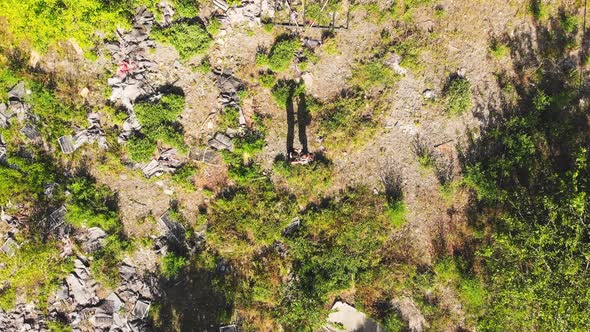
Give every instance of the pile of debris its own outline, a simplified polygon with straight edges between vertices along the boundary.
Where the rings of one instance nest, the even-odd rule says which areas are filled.
[[[7,128],[14,123],[15,119],[18,123],[22,123],[28,120],[35,121],[39,119],[29,112],[31,105],[25,102],[25,96],[31,92],[25,89],[24,82],[21,81],[14,86],[8,93],[8,104],[0,103],[0,128]],[[40,141],[41,136],[38,130],[34,124],[29,122],[24,125],[20,131],[29,142],[36,143]]]
[[[141,166],[141,169],[146,178],[150,178],[154,176],[160,176],[165,173],[173,173],[184,164],[183,163],[176,150],[171,148],[172,149],[167,149],[160,152],[159,157],[155,158],[148,163]]]
[[[7,151],[7,147],[2,135],[0,133],[0,162],[4,161],[6,156]]]
[[[72,153],[84,144],[89,143],[97,142],[99,147],[104,150],[108,149],[105,133],[100,124],[100,117],[98,113],[89,113],[87,119],[89,124],[88,128],[79,132],[75,136],[67,135],[58,138],[58,142],[63,153],[68,154]]]
[[[242,0],[240,5],[230,7],[225,0],[214,0],[215,7],[219,10],[221,18],[220,19],[221,22],[229,25],[240,25],[244,23],[248,23],[250,27],[261,26],[261,17],[274,17],[274,7],[273,5],[274,1],[266,0]]]
[[[75,309],[67,315],[60,314],[68,318],[70,326],[77,328],[90,324],[94,327],[93,331],[146,331],[147,325],[145,321],[151,304],[151,299],[159,295],[159,291],[153,292],[158,283],[152,278],[149,284],[139,277],[134,266],[123,264],[120,268],[119,273],[123,281],[116,291],[101,299],[96,295],[97,285],[96,281],[92,279],[85,263],[80,259],[76,259],[74,263],[75,269],[67,278],[64,284],[56,292],[56,301],[50,310],[57,315],[69,308]],[[124,312],[129,312],[125,316]],[[126,310],[121,311],[122,307]]]
[[[218,132],[208,141],[208,145],[215,150],[233,150],[234,146],[231,140],[235,135],[243,135],[245,132],[247,124],[246,118],[241,106],[239,92],[245,90],[245,84],[239,79],[234,76],[232,69],[225,69],[221,70],[217,69],[215,73],[217,77],[217,86],[220,90],[220,94],[218,99],[221,109],[232,108],[237,109],[239,115],[238,120],[239,129],[228,128],[226,133]]]
[[[158,24],[162,27],[167,27],[171,25],[173,21],[173,16],[175,12],[174,8],[168,2],[164,1],[163,1],[158,4],[158,6],[162,14],[162,20],[163,21]]]
[[[26,92],[24,82],[21,81],[14,86],[8,93],[8,105],[0,103],[0,127],[6,128],[16,119],[20,123],[24,122],[31,107],[32,106],[24,101],[25,95],[28,93]]]
[[[9,332],[32,331],[44,331],[49,330],[44,317],[41,311],[35,308],[34,304],[18,304],[15,308],[9,311],[0,310],[0,331]]]
[[[133,129],[137,128],[136,120],[133,116],[133,104],[140,96],[152,95],[156,94],[156,90],[148,81],[148,74],[154,71],[154,63],[145,57],[148,49],[155,46],[154,42],[148,37],[155,22],[153,14],[144,6],[138,8],[133,19],[133,30],[126,32],[119,28],[116,31],[117,41],[108,43],[104,46],[110,51],[114,60],[118,64],[118,69],[116,75],[108,80],[108,84],[112,89],[112,93],[109,100],[114,103],[118,101],[126,108],[130,116],[123,128]],[[120,134],[120,140],[124,140],[128,139],[131,133],[124,131]]]
[[[229,136],[223,133],[219,132],[217,132],[212,138],[208,140],[208,143],[209,147],[213,148],[218,151],[225,150],[233,151],[234,147],[234,145]]]
[[[217,86],[221,92],[218,100],[223,108],[230,107],[235,108],[239,110],[239,122],[240,126],[246,126],[246,120],[241,108],[240,103],[240,97],[238,93],[245,89],[245,84],[240,80],[233,75],[233,71],[230,69],[224,69],[222,70],[216,70],[215,73],[217,77]]]
[[[61,206],[61,207],[53,211],[47,218],[43,218],[40,223],[40,227],[45,235],[54,234],[58,238],[63,238],[69,235],[72,231],[72,226],[68,223],[65,222],[65,217],[67,213],[65,206]]]

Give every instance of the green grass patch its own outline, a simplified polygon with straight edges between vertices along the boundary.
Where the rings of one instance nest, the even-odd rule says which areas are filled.
[[[162,259],[161,267],[162,273],[167,279],[174,279],[179,276],[183,268],[187,265],[188,261],[185,257],[177,255],[171,252],[165,255]]]
[[[0,280],[7,282],[9,286],[0,293],[0,305],[2,310],[10,310],[15,304],[16,294],[23,295],[27,301],[38,301],[38,308],[46,308],[48,298],[55,289],[61,279],[73,270],[73,264],[67,259],[60,257],[60,252],[56,243],[50,242],[43,244],[35,239],[33,239],[18,249],[14,256],[10,257],[3,254],[0,257],[0,263],[4,264],[0,272]]]
[[[288,36],[283,36],[278,39],[271,48],[268,53],[257,53],[256,62],[258,65],[265,66],[276,72],[282,72],[286,70],[292,62],[297,52],[301,47],[300,41],[296,38]]]
[[[510,49],[508,45],[500,41],[496,40],[495,40],[491,43],[490,48],[490,54],[496,59],[502,59],[506,57],[510,54]]]
[[[472,101],[471,84],[465,77],[453,77],[450,81],[444,92],[445,105],[444,109],[446,114],[450,116],[458,116],[469,110],[472,106]]]
[[[162,99],[156,103],[146,102],[138,103],[135,107],[135,113],[142,126],[141,133],[133,136],[128,142],[127,149],[130,157],[133,161],[140,162],[145,162],[152,158],[158,142],[160,142],[177,149],[181,152],[186,152],[188,147],[184,141],[183,133],[183,129],[177,119],[184,110],[184,97],[178,95],[170,94],[162,97]]]
[[[170,44],[174,46],[182,59],[189,59],[196,55],[205,53],[208,49],[211,43],[211,37],[207,31],[207,29],[199,24],[190,24],[186,22],[178,22],[167,28],[155,30],[153,31],[152,36],[154,39],[163,43]]]

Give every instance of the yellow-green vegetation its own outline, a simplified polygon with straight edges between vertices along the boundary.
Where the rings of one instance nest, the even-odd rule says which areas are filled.
[[[287,35],[283,35],[278,37],[275,42],[267,53],[262,52],[257,54],[256,61],[257,65],[265,66],[276,72],[281,72],[287,70],[295,57],[296,53],[301,47],[301,44],[297,37]]]
[[[41,309],[46,307],[48,298],[61,279],[69,273],[73,268],[73,264],[67,259],[60,257],[60,253],[55,243],[42,243],[36,238],[19,248],[14,256],[10,257],[3,254],[0,257],[0,263],[4,265],[0,272],[0,278],[4,283],[0,292],[0,308],[4,310],[10,310],[14,306],[17,295],[25,295],[27,301],[37,300]]]
[[[510,51],[510,50],[509,46],[502,42],[498,40],[493,40],[493,41],[490,46],[490,52],[493,57],[497,59],[502,59],[509,55]]]
[[[293,103],[293,97],[298,95],[304,92],[305,88],[303,84],[292,80],[279,80],[272,88],[271,93],[274,100],[278,106],[282,108],[286,108],[288,103]]]
[[[353,71],[353,76],[351,82],[354,85],[359,87],[364,91],[368,91],[372,88],[377,88],[378,90],[382,90],[386,88],[391,88],[395,82],[396,75],[393,70],[385,65],[378,59],[372,59],[367,62],[356,66]]]
[[[295,193],[297,198],[302,205],[309,203],[311,201],[321,199],[325,191],[329,188],[332,183],[333,167],[330,161],[320,156],[316,156],[316,160],[310,164],[306,165],[292,165],[287,161],[280,157],[273,165],[273,171],[283,180],[287,183],[288,187]]]
[[[469,111],[472,105],[471,83],[466,78],[459,76],[451,78],[444,92],[444,103],[445,101],[444,109],[445,113],[450,116],[457,116],[462,114],[467,111]]]
[[[167,253],[162,259],[161,268],[164,276],[169,279],[173,279],[177,277],[180,273],[183,268],[187,265],[187,260],[185,257],[177,255],[174,253]]]
[[[341,147],[359,144],[366,142],[377,131],[384,105],[381,103],[381,99],[372,99],[366,98],[365,94],[359,91],[347,91],[331,101],[326,103],[314,102],[312,98],[308,104],[311,116],[317,120],[317,134],[325,138],[323,145],[330,147]]]
[[[260,83],[263,87],[270,88],[272,88],[275,84],[276,83],[276,79],[275,75],[271,72],[263,72],[259,74],[258,79]]]
[[[184,97],[174,94],[169,94],[162,97],[160,101],[155,103],[147,102],[138,103],[135,107],[135,113],[142,126],[141,133],[134,135],[128,143],[127,148],[131,159],[137,162],[146,161],[150,160],[153,156],[158,142],[175,148],[184,153],[187,149],[186,143],[184,142],[182,126],[177,121],[178,116],[183,112],[185,103]]]
[[[190,164],[185,164],[176,171],[171,177],[172,181],[180,186],[185,190],[189,192],[195,191],[196,189],[194,182],[194,178],[198,171],[197,166]]]
[[[0,12],[4,20],[0,29],[0,47],[11,47],[23,43],[27,43],[39,51],[44,52],[51,46],[57,46],[57,43],[72,39],[78,43],[83,49],[88,50],[102,39],[95,32],[100,29],[107,37],[112,36],[117,26],[129,27],[129,22],[127,18],[139,1],[118,2],[93,0],[62,1],[52,0],[48,1],[42,0],[19,1],[15,0],[2,0],[0,4]]]
[[[201,54],[207,51],[211,43],[211,37],[208,31],[209,27],[205,27],[198,23],[176,22],[171,27],[153,30],[152,37],[161,42],[170,44],[174,46],[182,59],[189,59],[198,54]],[[215,25],[210,26],[212,31],[215,32]]]
[[[530,0],[529,5],[529,9],[531,13],[536,20],[540,20],[540,21],[548,19],[550,14],[550,9],[549,2],[544,0]]]

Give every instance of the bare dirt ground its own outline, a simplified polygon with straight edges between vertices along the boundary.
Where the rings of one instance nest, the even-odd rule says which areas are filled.
[[[440,185],[432,169],[421,167],[413,150],[415,137],[420,135],[435,151],[458,162],[457,146],[465,139],[467,131],[477,130],[490,110],[499,92],[496,75],[498,62],[489,56],[489,39],[505,32],[510,34],[527,24],[525,1],[461,1],[443,0],[438,3],[445,10],[442,18],[435,17],[434,8],[421,8],[413,14],[412,22],[419,31],[427,36],[427,45],[419,56],[424,69],[417,72],[411,71],[397,82],[379,131],[373,139],[360,146],[342,151],[327,151],[326,155],[335,164],[335,180],[330,192],[334,193],[354,183],[362,183],[381,191],[380,175],[386,165],[395,165],[403,179],[408,222],[405,228],[413,240],[419,262],[429,266],[433,261],[437,237],[458,231],[465,222],[463,212],[467,195],[458,195],[450,203],[441,196]],[[255,112],[265,115],[268,129],[266,136],[267,145],[257,160],[266,168],[270,168],[276,156],[285,152],[287,124],[286,112],[274,103],[268,89],[260,87],[254,78],[256,53],[260,46],[269,47],[274,39],[273,34],[243,26],[223,26],[209,54],[213,67],[232,68],[240,78],[248,82],[250,94],[244,102],[244,110],[248,116]],[[146,181],[138,172],[123,173],[113,177],[96,172],[99,181],[108,185],[119,193],[121,210],[126,231],[137,236],[148,236],[156,225],[138,222],[150,213],[157,217],[167,209],[171,199],[179,199],[190,221],[198,212],[198,206],[207,199],[200,191],[188,194],[177,188],[167,180]],[[346,88],[354,65],[359,56],[368,52],[379,39],[382,30],[388,28],[389,22],[369,22],[365,10],[359,9],[353,13],[350,29],[337,31],[335,38],[338,54],[320,53],[320,61],[308,67],[313,83],[307,88],[312,96],[324,101],[329,100]],[[151,57],[157,61],[166,78],[182,89],[186,96],[187,105],[181,119],[187,142],[193,146],[202,147],[210,134],[214,133],[219,91],[215,86],[214,75],[195,72],[189,63],[179,63],[176,51],[166,46],[158,46]],[[433,89],[439,96],[449,76],[460,70],[472,84],[474,111],[452,118],[443,113],[440,102],[427,103],[422,96],[424,90]],[[207,187],[216,191],[223,187],[226,169],[205,164],[196,181],[199,188]],[[446,300],[450,311],[460,311],[454,294],[449,294]],[[313,132],[308,132],[311,151],[320,149]],[[448,236],[444,250],[453,251],[452,237]],[[318,32],[309,32],[308,36],[318,38]],[[200,59],[192,59],[192,64],[199,63]]]

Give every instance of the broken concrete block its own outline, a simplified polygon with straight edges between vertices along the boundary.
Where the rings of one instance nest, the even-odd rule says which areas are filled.
[[[424,331],[428,329],[429,325],[417,306],[410,297],[404,297],[400,299],[395,299],[391,301],[392,305],[400,312],[402,319],[408,323],[409,331],[414,332],[420,332]]]
[[[67,284],[64,283],[57,289],[56,294],[56,298],[59,300],[67,300],[69,297],[69,289],[67,285]]]
[[[334,332],[361,331],[366,332],[386,332],[377,323],[355,308],[346,303],[338,301],[333,305],[332,310],[328,317],[328,324],[324,327],[327,331]]]
[[[23,81],[21,81],[18,83],[9,90],[8,95],[9,100],[15,100],[22,101],[24,98],[26,94],[25,86]]]
[[[12,238],[8,238],[0,248],[1,251],[6,255],[10,257],[15,255],[13,254],[15,254],[19,247],[15,240]]]
[[[434,100],[436,98],[436,94],[434,90],[430,89],[427,89],[423,91],[423,95],[424,99],[429,100]]]
[[[285,236],[291,235],[299,229],[301,225],[301,221],[299,217],[296,217],[292,219],[291,223],[284,228],[282,232],[282,235]]]
[[[119,312],[119,311],[123,305],[123,303],[119,296],[113,292],[111,292],[106,298],[106,300],[111,301],[113,306],[113,313],[115,313]]]
[[[144,319],[148,314],[151,302],[147,301],[138,300],[135,304],[132,311],[132,315],[140,319]]]
[[[40,140],[41,136],[39,132],[36,127],[32,124],[31,123],[27,123],[20,131],[29,141],[34,142]]]
[[[226,150],[233,151],[234,147],[233,143],[230,138],[226,135],[222,133],[219,132],[215,134],[213,138],[208,141],[209,146],[217,150]]]
[[[219,332],[238,332],[237,326],[235,325],[228,325],[226,326],[222,326],[219,328]]]
[[[68,154],[72,153],[76,150],[73,138],[71,135],[66,135],[58,138],[58,142],[62,151],[64,154]]]
[[[216,7],[224,12],[225,12],[230,8],[225,0],[214,0],[214,3],[215,7]]]
[[[0,162],[1,162],[5,159],[7,151],[7,147],[5,142],[4,141],[3,137],[0,133]]]
[[[136,277],[136,271],[135,267],[126,264],[122,264],[119,269],[119,273],[124,280],[129,281],[134,278]]]

